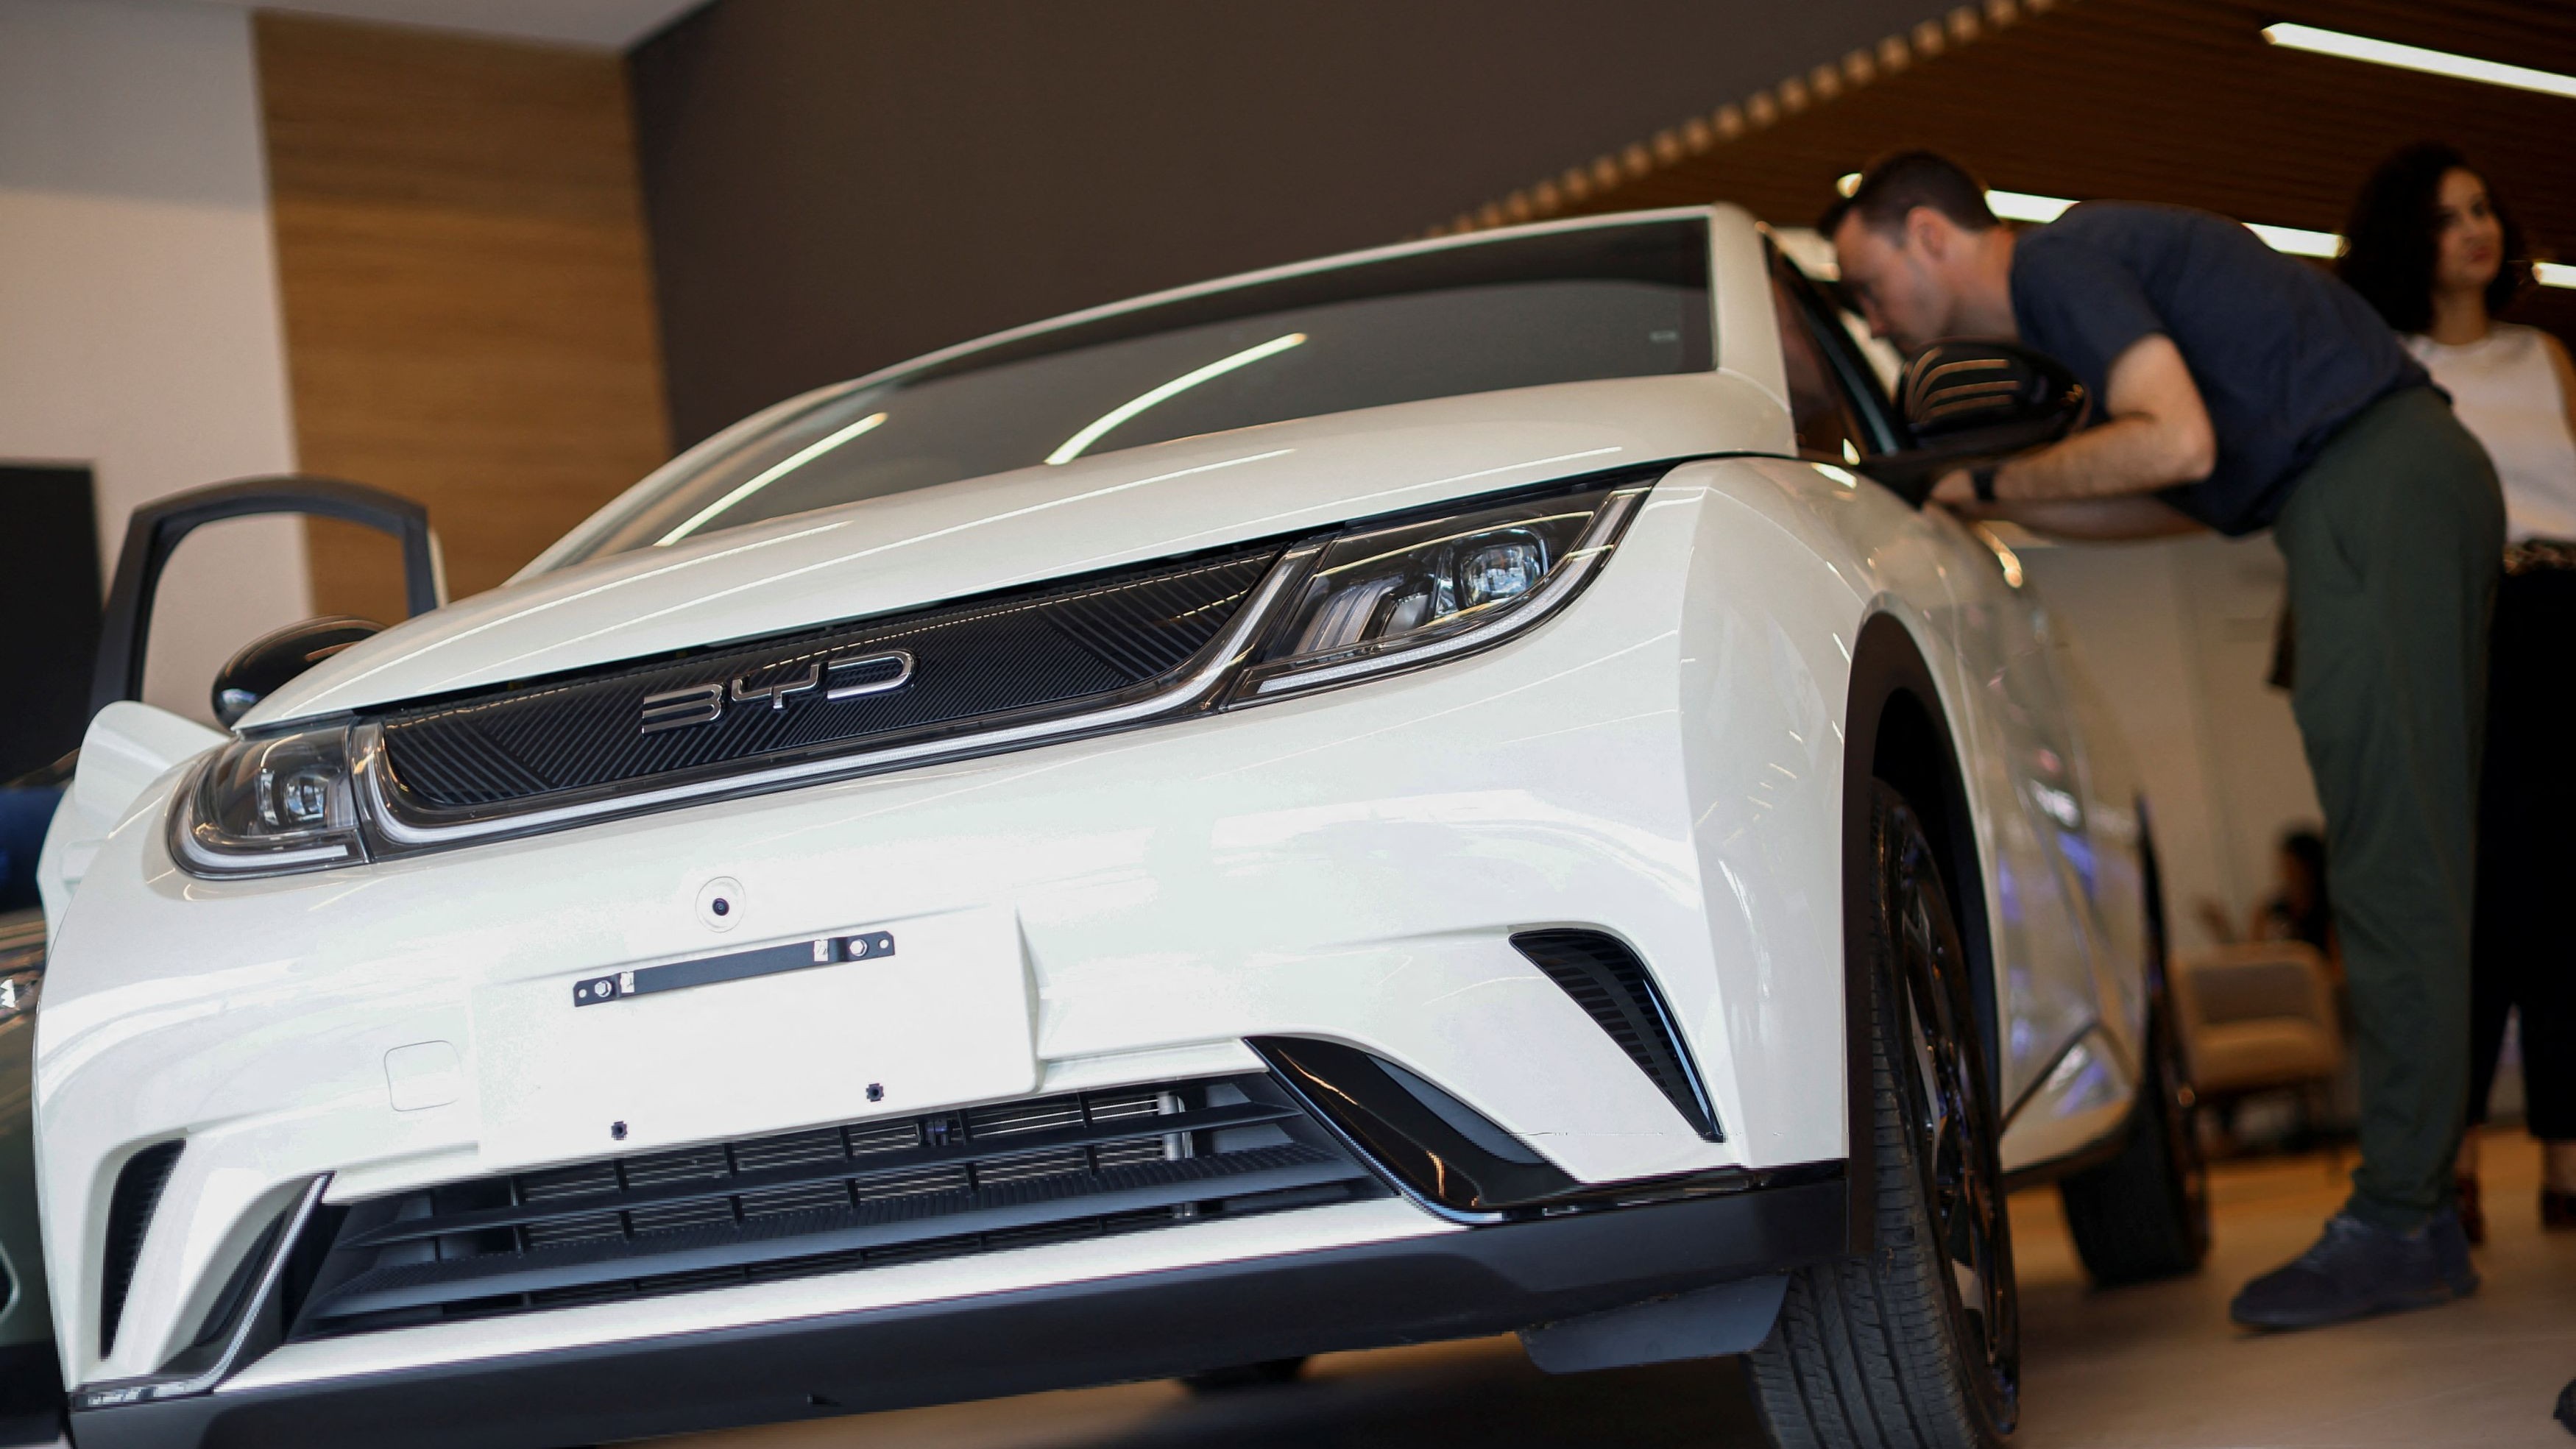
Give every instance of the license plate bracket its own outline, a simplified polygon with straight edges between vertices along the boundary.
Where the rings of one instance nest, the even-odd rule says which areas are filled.
[[[977,910],[922,917],[854,931],[618,971],[553,976],[483,988],[474,1001],[476,1074],[486,1154],[517,1164],[747,1136],[1026,1094],[1037,1085],[1030,976],[1009,911]]]

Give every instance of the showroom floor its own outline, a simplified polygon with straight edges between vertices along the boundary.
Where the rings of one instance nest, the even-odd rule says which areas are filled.
[[[2216,1172],[2217,1242],[2209,1269],[2194,1279],[2098,1295],[2084,1288],[2051,1193],[2024,1194],[2014,1211],[2027,1344],[2021,1449],[2243,1449],[2461,1445],[2576,1446],[2548,1417],[2557,1389],[2576,1373],[2576,1234],[2543,1238],[2536,1225],[2537,1150],[2517,1135],[2490,1144],[2487,1192],[2495,1237],[2479,1258],[2486,1289],[2465,1305],[2309,1334],[2256,1338],[2226,1325],[2223,1305],[2239,1281],[2300,1251],[2341,1198],[2341,1163],[2316,1155],[2226,1165]],[[1679,1365],[1552,1379],[1530,1369],[1511,1338],[1323,1358],[1300,1384],[1199,1400],[1166,1381],[663,1441],[658,1449],[1385,1449],[1512,1446],[1703,1449],[1759,1442],[1733,1365]]]

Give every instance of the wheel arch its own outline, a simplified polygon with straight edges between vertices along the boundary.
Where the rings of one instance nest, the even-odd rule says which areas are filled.
[[[1869,1252],[1874,1214],[1868,1207],[1874,1152],[1866,1023],[1851,1003],[1868,1000],[1867,904],[1871,888],[1869,780],[1882,778],[1904,795],[1920,817],[1941,866],[1944,889],[1973,968],[1970,973],[1990,1083],[2000,1084],[2000,1005],[1973,810],[1940,690],[1920,647],[1901,619],[1883,611],[1865,620],[1854,645],[1845,714],[1842,804],[1844,1031],[1849,1251]]]

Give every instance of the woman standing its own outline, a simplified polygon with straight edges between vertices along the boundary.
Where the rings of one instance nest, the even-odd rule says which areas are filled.
[[[2520,231],[2473,167],[2451,146],[2426,142],[2396,152],[2375,171],[2354,205],[2339,274],[2382,313],[2453,401],[2458,418],[2488,449],[2502,482],[2508,513],[2508,545],[2493,627],[2475,903],[2470,1126],[2459,1157],[2459,1212],[2473,1242],[2485,1237],[2476,1181],[2478,1138],[2509,1012],[2519,1007],[2529,1130],[2544,1143],[2543,1225],[2576,1230],[2576,946],[2571,948],[2564,906],[2576,869],[2576,764],[2565,746],[2576,715],[2576,371],[2563,344],[2544,331],[2493,320],[2530,279]]]

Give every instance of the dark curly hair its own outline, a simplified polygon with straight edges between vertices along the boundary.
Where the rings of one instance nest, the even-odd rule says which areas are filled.
[[[2455,168],[2484,177],[2453,145],[2430,141],[2407,146],[2390,155],[2375,169],[2355,199],[2345,227],[2346,246],[2336,265],[2337,275],[2374,306],[2396,331],[2420,334],[2431,325],[2433,281],[2438,258],[2439,194],[2442,179]],[[2484,294],[2489,314],[2501,314],[2528,284],[2531,276],[2522,230],[2491,187],[2488,200],[2501,228],[2504,261]]]

